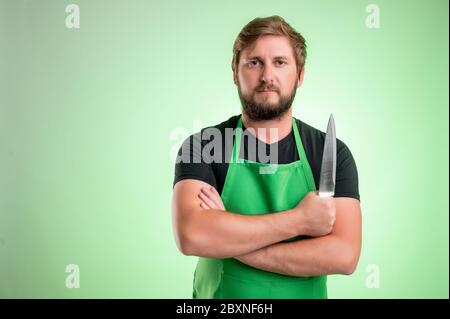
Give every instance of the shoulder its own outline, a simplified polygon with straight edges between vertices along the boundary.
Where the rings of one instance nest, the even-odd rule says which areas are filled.
[[[204,145],[211,141],[212,139],[217,137],[217,134],[220,134],[223,139],[228,129],[232,130],[236,128],[239,117],[239,115],[235,115],[220,123],[202,128],[199,132],[194,133],[187,138],[186,138],[185,142],[191,143],[195,140],[201,141],[201,144]]]
[[[313,160],[318,158],[321,162],[325,139],[326,133],[300,120],[295,118],[297,126],[299,130],[303,144],[305,148],[305,152],[310,153]],[[348,147],[341,139],[337,138],[336,141],[337,152],[337,156],[346,154],[351,152]]]
[[[226,155],[223,149],[227,139],[225,135],[228,128],[232,133],[237,124],[240,115],[236,115],[218,124],[206,127],[184,139],[178,151],[175,166],[175,174],[173,186],[179,181],[185,179],[194,179],[203,181],[213,186],[220,191],[222,187],[221,176],[225,163],[224,158]],[[218,151],[217,147],[223,151]],[[211,149],[210,145],[215,146]],[[221,169],[215,170],[219,167]]]
[[[203,139],[208,140],[208,136],[217,132],[219,132],[224,136],[226,132],[227,129],[234,129],[237,127],[237,123],[239,119],[239,115],[236,115],[232,116],[228,119],[218,124],[211,126],[206,127],[202,129],[200,133],[201,133]]]
[[[356,164],[352,154],[348,146],[341,140],[337,138],[336,143],[337,150],[336,151],[336,184],[335,197],[351,197],[359,200],[358,174]],[[315,179],[316,185],[319,183],[321,166],[323,156],[323,152],[326,133],[300,120],[296,119],[296,121],[301,137],[307,159]]]
[[[202,155],[209,158],[211,154],[207,153],[203,155],[203,149],[207,147],[211,148],[212,146],[222,148],[224,148],[228,133],[231,137],[231,141],[233,138],[233,129],[236,128],[239,117],[239,115],[235,115],[222,122],[217,124],[205,127],[198,131],[190,135],[183,140],[177,154],[177,163],[191,161],[203,161]]]

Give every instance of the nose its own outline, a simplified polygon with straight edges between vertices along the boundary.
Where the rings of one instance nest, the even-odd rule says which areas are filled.
[[[272,66],[266,64],[263,69],[263,71],[261,77],[261,81],[266,83],[270,83],[273,82],[273,73]]]

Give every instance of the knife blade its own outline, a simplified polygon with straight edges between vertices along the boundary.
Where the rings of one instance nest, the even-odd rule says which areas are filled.
[[[336,171],[336,136],[334,119],[331,113],[328,123],[326,135],[324,145],[323,155],[321,167],[320,178],[319,190],[318,194],[322,197],[330,197],[334,196],[335,191]]]

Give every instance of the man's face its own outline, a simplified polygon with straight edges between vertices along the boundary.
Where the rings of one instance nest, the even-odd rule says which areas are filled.
[[[253,43],[241,51],[239,63],[237,71],[234,75],[234,80],[238,87],[239,96],[242,104],[243,110],[252,120],[267,120],[277,118],[283,114],[290,108],[295,96],[296,88],[300,86],[303,78],[303,72],[299,75],[296,64],[293,49],[288,39],[283,36],[269,35],[265,35],[260,37]]]

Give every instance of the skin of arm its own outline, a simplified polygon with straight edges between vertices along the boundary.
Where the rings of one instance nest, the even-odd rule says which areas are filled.
[[[236,259],[250,266],[267,271],[292,276],[306,276],[304,277],[333,274],[352,274],[356,268],[359,259],[361,247],[361,213],[360,204],[357,199],[341,197],[333,199],[336,207],[336,220],[332,232],[325,236],[284,243],[275,243],[243,255],[235,256]],[[209,208],[220,207],[213,204],[220,201],[220,196],[208,190],[202,190],[210,200],[202,204]]]
[[[276,213],[256,216],[237,214],[225,211],[220,196],[212,186],[202,181],[191,179],[186,179],[175,183],[172,201],[172,218],[174,234],[178,248],[183,254],[187,255],[216,258],[228,258],[238,256],[249,260],[259,259],[259,255],[245,255],[249,253],[278,242],[300,235],[298,226],[301,222],[300,214],[289,210]],[[214,208],[201,204],[208,200],[204,195],[200,195],[202,187],[209,189],[214,196],[214,202],[209,201]]]

